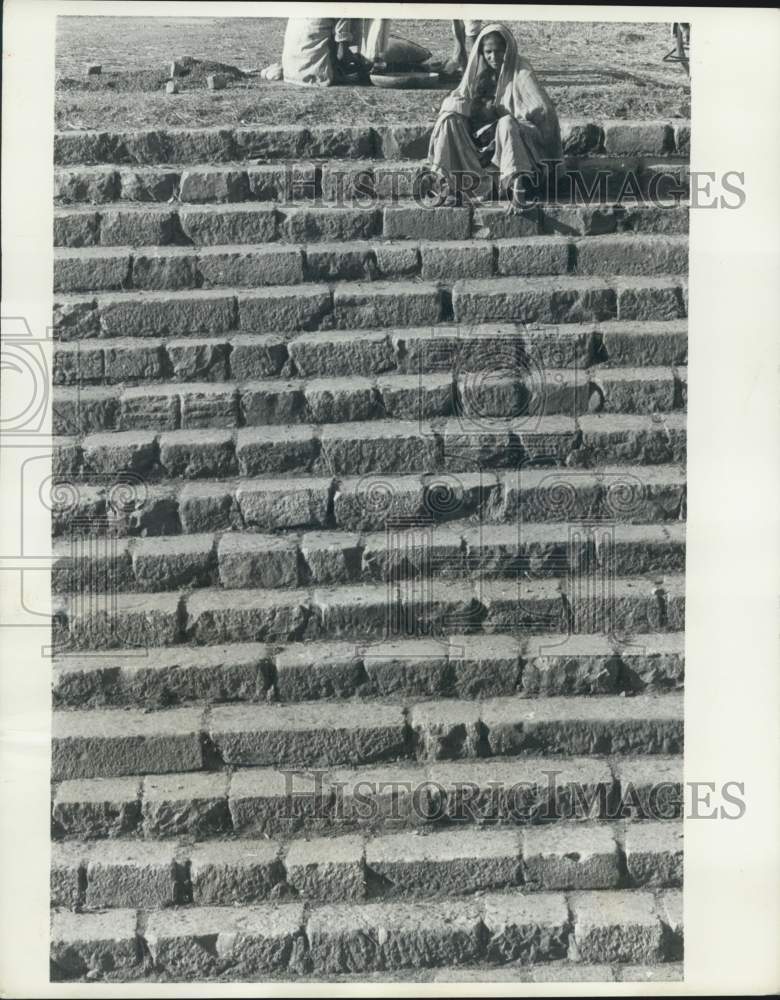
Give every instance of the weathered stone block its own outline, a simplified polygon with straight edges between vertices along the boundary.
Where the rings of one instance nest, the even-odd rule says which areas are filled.
[[[208,586],[212,581],[215,571],[215,540],[211,534],[189,534],[176,537],[139,538],[135,541],[132,552],[133,568],[138,586],[144,590],[153,591],[175,589],[186,586]]]
[[[184,235],[197,246],[267,243],[276,239],[277,227],[277,212],[273,205],[243,203],[239,206],[222,205],[199,208],[183,204],[179,210],[179,222]]]
[[[222,587],[229,588],[264,587],[273,588],[298,586],[298,552],[296,544],[287,538],[243,532],[228,532],[221,537],[218,550],[219,578]]]
[[[177,882],[183,873],[179,871],[172,846],[150,842],[128,841],[111,841],[101,845],[87,861],[86,876],[86,906],[91,909],[122,907],[163,907],[173,905],[177,900]]]
[[[120,777],[62,781],[56,788],[52,809],[52,820],[55,829],[63,835],[70,838],[87,839],[123,836],[136,832],[141,820],[141,779],[137,777]]]
[[[441,317],[442,306],[441,293],[437,285],[431,283],[373,282],[336,285],[333,298],[334,320],[338,327],[348,329],[393,326],[410,326],[438,322]]]
[[[303,473],[310,471],[319,453],[319,443],[310,426],[274,425],[254,428],[243,428],[238,431],[236,447],[236,453],[240,474],[246,476],[293,471]]]
[[[266,530],[301,527],[323,527],[327,519],[328,501],[332,480],[328,478],[315,479],[311,478],[297,480],[285,479],[242,480],[236,491],[236,498],[244,523],[248,526]]]
[[[296,289],[283,286],[238,293],[238,327],[242,332],[269,333],[284,331],[298,331],[316,328],[324,316],[331,312],[331,292],[326,286],[312,285]]]
[[[280,848],[278,844],[264,840],[227,841],[223,840],[197,845],[190,850],[190,875],[193,903],[197,905],[214,905],[227,906],[244,905],[271,898],[273,888],[285,880],[285,870],[280,857]]]
[[[176,250],[151,250],[133,255],[132,282],[134,289],[159,290],[193,289],[198,287],[198,262],[194,252],[184,249],[176,248]]]
[[[196,478],[225,476],[233,473],[235,460],[233,435],[230,431],[192,430],[162,434],[159,439],[160,451],[160,463],[170,477]]]
[[[345,835],[339,837],[292,841],[287,850],[284,862],[288,882],[303,899],[325,902],[337,902],[361,899],[366,895],[366,883],[362,838],[352,835]]]
[[[223,773],[196,773],[147,776],[143,782],[143,829],[146,837],[168,837],[189,836],[197,839],[206,838],[230,831],[231,825],[227,799],[229,774]]]

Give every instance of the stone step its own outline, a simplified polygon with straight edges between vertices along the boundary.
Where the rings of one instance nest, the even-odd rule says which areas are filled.
[[[395,833],[409,830],[466,828],[475,823],[482,828],[536,824],[548,831],[558,822],[573,820],[679,820],[683,813],[683,757],[652,756],[608,758],[537,757],[464,759],[426,763],[409,761],[349,768],[303,770],[247,767],[231,771],[210,771],[64,780],[55,784],[52,793],[52,831],[59,840],[93,840],[143,837],[147,842],[181,837],[197,841],[226,836],[283,840],[360,833]]]
[[[323,330],[306,333],[239,334],[163,339],[162,335],[139,338],[125,337],[53,342],[53,379],[56,384],[141,384],[164,381],[193,382],[302,377],[365,377],[396,374],[408,375],[473,373],[506,369],[537,372],[564,368],[645,367],[684,366],[687,362],[687,322],[683,320],[657,321],[608,321],[597,323],[547,325],[501,324],[442,324],[382,330]]]
[[[233,833],[243,837],[292,837],[379,830],[392,831],[433,827],[446,829],[469,823],[542,823],[548,831],[551,821],[570,819],[670,819],[682,815],[682,758],[647,757],[608,762],[595,759],[535,758],[455,761],[430,765],[404,763],[347,770],[301,772],[247,767],[234,772],[211,772],[63,781],[56,786],[53,807],[54,830],[58,837],[99,839],[142,834],[148,838],[188,837],[196,839]]]
[[[387,159],[426,157],[433,122],[409,124],[391,124],[373,128],[369,126],[239,126],[235,128],[180,128],[124,130],[68,130],[54,133],[54,163],[58,166],[108,163],[133,165],[245,162],[249,160],[356,159],[375,157]],[[620,119],[594,122],[587,119],[562,119],[561,126],[564,154],[579,156],[602,152],[611,155],[646,156],[689,155],[690,121],[681,119],[635,121]]]
[[[452,284],[419,281],[339,282],[334,285],[276,286],[247,290],[224,289],[157,292],[136,291],[89,296],[59,295],[53,304],[53,338],[64,341],[99,338],[185,337],[231,333],[254,334],[313,331],[332,325],[346,330],[376,327],[413,327],[452,319],[459,324],[473,325],[505,321],[514,324],[592,323],[611,320],[630,321],[660,321],[684,319],[687,314],[687,280],[675,275],[651,278],[624,276],[604,277],[570,275],[558,277],[459,279]]]
[[[55,594],[120,591],[159,591],[216,586],[227,589],[321,587],[362,582],[396,584],[430,579],[433,588],[436,579],[480,581],[489,578],[579,578],[603,572],[624,577],[685,572],[685,523],[638,525],[573,525],[560,522],[497,525],[452,521],[445,525],[389,528],[382,532],[360,533],[340,530],[279,535],[239,531],[111,540],[99,546],[91,536],[53,542],[52,590]]]
[[[151,203],[175,200],[185,203],[233,203],[247,201],[284,202],[321,199],[331,202],[410,199],[423,196],[417,182],[426,169],[425,160],[323,160],[303,157],[292,162],[249,165],[244,161],[201,165],[171,164],[161,166],[73,165],[54,170],[54,203],[61,205],[85,203],[102,204],[118,201]],[[688,155],[627,156],[595,154],[588,156],[567,156],[549,176],[560,197],[597,195],[602,201],[609,197],[636,197],[638,192],[654,201],[676,192],[687,198],[689,166]]]
[[[371,477],[297,477],[194,481],[177,479],[155,484],[133,476],[94,475],[83,482],[65,481],[51,491],[53,536],[79,539],[83,533],[112,537],[173,535],[248,529],[270,532],[307,529],[383,532],[389,523],[428,526],[468,518],[481,525],[574,521],[637,524],[685,520],[685,470],[673,465],[639,466],[601,466],[596,472],[577,467],[556,469],[524,467],[514,471]]]
[[[611,464],[650,465],[685,462],[686,447],[685,413],[674,412],[645,415],[604,413],[578,417],[551,416],[474,421],[457,418],[412,421],[382,420],[322,425],[275,425],[229,429],[176,430],[159,434],[152,431],[124,431],[52,438],[54,476],[59,480],[85,481],[102,476],[111,478],[126,474],[147,479],[204,479],[289,474],[331,477],[446,472],[455,473],[494,469],[519,469],[527,465],[595,467]]]
[[[673,691],[682,689],[684,674],[683,633],[634,634],[625,645],[603,635],[572,634],[560,640],[550,635],[453,635],[440,639],[406,639],[370,642],[352,641],[298,643],[287,645],[248,642],[201,647],[182,646],[122,656],[66,654],[54,658],[52,685],[53,704],[58,708],[119,707],[163,707],[198,702],[293,702],[340,698],[414,697],[477,698],[512,694],[531,697]]]
[[[56,248],[54,254],[54,292],[61,293],[123,291],[131,289],[152,291],[228,287],[263,287],[338,280],[390,279],[416,277],[432,281],[501,276],[589,275],[655,275],[688,274],[688,244],[686,235],[617,234],[584,238],[533,236],[494,240],[480,239],[449,241],[372,241],[254,246],[241,245],[204,247],[170,246],[139,250],[129,247]]]
[[[682,962],[668,961],[660,965],[643,965],[621,964],[612,965],[584,964],[562,960],[532,966],[513,963],[503,966],[482,966],[460,967],[400,978],[392,981],[417,981],[439,983],[541,983],[576,984],[584,982],[603,983],[621,983],[684,982],[684,968]],[[339,982],[352,981],[352,977],[342,977]],[[360,982],[366,982],[365,976]]]
[[[514,697],[481,700],[416,702],[407,708],[396,702],[306,702],[293,705],[225,705],[179,708],[150,712],[114,709],[55,711],[52,728],[52,779],[57,781],[142,774],[155,768],[160,773],[207,770],[211,755],[228,767],[328,767],[413,759],[424,761],[518,755],[667,754],[683,752],[682,695],[672,692],[661,697],[551,697],[532,700]]]
[[[683,875],[683,825],[675,822],[602,822],[562,822],[555,825],[474,829],[464,824],[447,829],[368,836],[363,833],[289,841],[239,839],[193,842],[120,840],[54,842],[51,857],[51,907],[79,911],[180,905],[209,906],[247,906],[291,897],[313,903],[445,898],[517,887],[528,893],[574,890],[657,889],[681,887]]]
[[[548,961],[574,958],[585,967],[605,964],[648,965],[678,959],[682,938],[682,894],[677,889],[659,893],[637,890],[563,893],[489,893],[477,898],[454,901],[363,903],[327,903],[307,909],[300,903],[273,903],[252,907],[203,907],[159,909],[140,914],[134,909],[119,909],[97,914],[55,911],[52,918],[51,955],[54,979],[71,979],[85,976],[94,968],[119,970],[126,982],[147,955],[153,971],[176,980],[198,980],[229,972],[231,978],[247,979],[261,974],[296,977],[302,972],[326,975],[443,967],[457,976],[457,967],[479,962],[501,966],[511,961],[541,966]]]
[[[109,431],[166,431],[302,424],[321,425],[384,419],[421,420],[455,417],[465,426],[502,425],[518,417],[577,416],[598,413],[653,414],[682,410],[688,370],[668,367],[593,369],[543,369],[517,366],[488,372],[439,373],[279,380],[169,383],[131,387],[93,386],[58,387],[52,402],[52,432],[56,435],[94,434]]]
[[[516,214],[509,214],[506,203],[456,207],[428,205],[413,201],[332,204],[252,202],[189,204],[173,201],[142,203],[121,201],[99,205],[73,205],[54,208],[54,247],[151,247],[181,245],[203,247],[273,243],[293,249],[301,243],[320,245],[319,268],[326,267],[328,247],[334,243],[381,238],[393,241],[449,241],[505,239],[536,236],[601,236],[611,234],[688,234],[689,203],[678,198],[604,200],[585,203],[558,199],[531,205]],[[409,257],[409,246],[384,249],[381,257],[389,271],[403,269]],[[152,276],[156,269],[149,265],[144,273]]]
[[[111,591],[55,595],[53,614],[53,636],[57,653],[90,649],[143,648],[174,645],[184,641],[206,646],[245,641],[288,642],[340,639],[359,640],[442,636],[464,632],[551,631],[571,630],[577,633],[679,631],[684,625],[684,577],[671,575],[653,579],[608,576],[608,587],[598,586],[599,572],[567,580],[548,578],[533,580],[491,578],[472,581],[433,579],[426,583],[412,579],[398,584],[368,583],[295,590],[200,588],[188,594],[174,591],[142,594]]]

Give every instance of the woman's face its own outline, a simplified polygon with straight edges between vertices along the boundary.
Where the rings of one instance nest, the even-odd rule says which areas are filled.
[[[503,63],[505,52],[505,44],[500,35],[495,34],[491,34],[484,39],[482,45],[482,54],[485,61],[490,68],[495,72],[499,72]]]

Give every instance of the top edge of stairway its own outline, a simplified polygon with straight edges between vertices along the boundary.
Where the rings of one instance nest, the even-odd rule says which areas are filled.
[[[233,128],[180,128],[121,130],[67,130],[54,133],[54,162],[60,165],[87,163],[114,163],[220,162],[249,157],[262,160],[308,157],[404,159],[425,156],[433,122],[391,124],[380,126],[355,126],[245,125]],[[615,120],[561,119],[563,150],[566,155],[591,153],[667,155],[677,153],[688,154],[691,122],[687,119]]]

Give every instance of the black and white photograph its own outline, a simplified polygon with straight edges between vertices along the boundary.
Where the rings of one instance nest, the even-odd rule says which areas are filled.
[[[89,15],[58,5],[53,57],[51,322],[41,347],[27,319],[4,305],[3,368],[39,365],[41,394],[12,420],[3,415],[5,445],[50,409],[42,459],[27,458],[20,473],[43,528],[22,527],[19,556],[49,589],[48,637],[37,644],[50,712],[48,861],[49,980],[53,987],[161,986],[250,985],[416,990],[419,984],[567,989],[687,990],[684,909],[689,820],[710,814],[735,837],[762,778],[685,764],[689,712],[707,712],[705,699],[686,695],[686,603],[702,604],[687,571],[689,319],[689,219],[737,218],[749,196],[750,174],[690,169],[697,138],[697,20],[667,20],[668,8],[579,8],[579,20],[536,18],[532,7],[404,7],[405,17],[338,17],[384,5],[305,5],[333,17],[281,17],[278,5],[248,4],[238,16],[221,16],[215,5],[173,4],[146,16],[95,2]],[[703,521],[739,501],[727,490],[693,502]],[[714,392],[704,366],[692,369],[692,392]],[[749,330],[711,333],[750,346]]]

